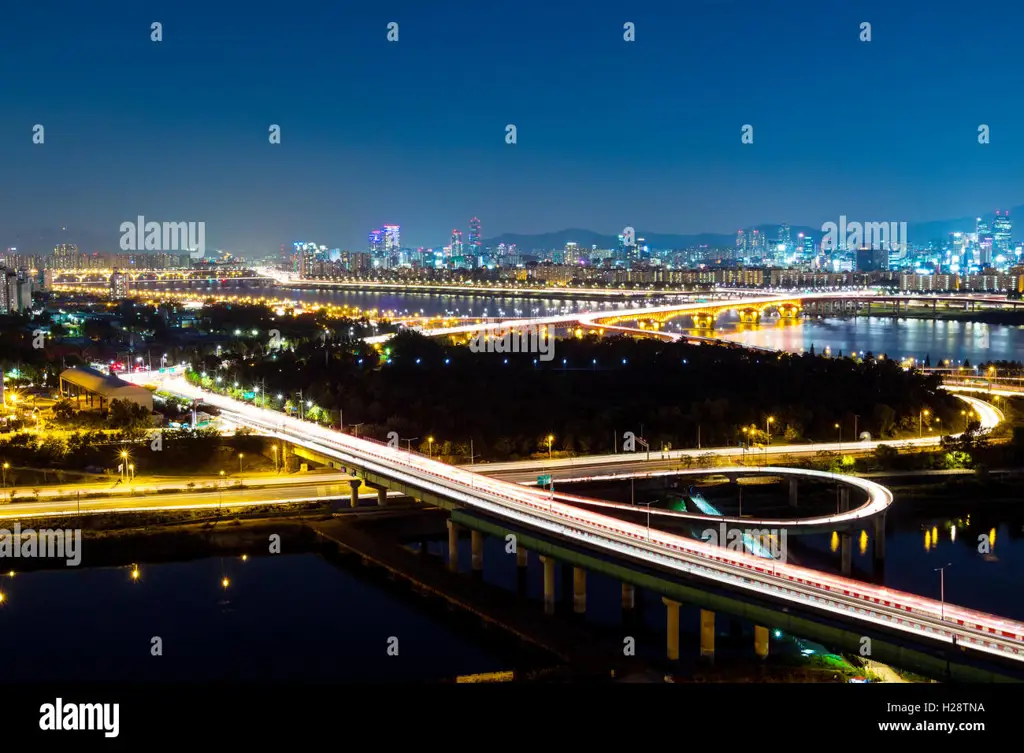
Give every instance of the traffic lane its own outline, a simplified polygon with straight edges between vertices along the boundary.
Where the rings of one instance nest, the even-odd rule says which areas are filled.
[[[287,504],[302,501],[314,501],[350,497],[351,487],[347,483],[339,484],[303,485],[288,489],[231,489],[131,497],[122,496],[84,500],[79,504],[75,501],[15,503],[0,507],[0,519],[12,519],[58,515],[90,514],[136,510],[160,510],[191,509],[215,507],[240,507],[273,504]],[[376,490],[360,493],[359,498],[377,498]]]

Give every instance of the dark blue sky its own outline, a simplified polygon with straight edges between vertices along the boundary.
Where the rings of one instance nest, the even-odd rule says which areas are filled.
[[[0,232],[6,245],[16,233],[60,227],[98,235],[116,250],[120,223],[144,214],[149,221],[206,221],[208,245],[261,253],[297,238],[362,250],[371,227],[400,222],[404,245],[439,245],[477,214],[487,238],[503,232],[535,233],[577,226],[613,234],[629,223],[644,232],[727,232],[764,221],[816,225],[845,213],[852,220],[915,222],[956,217],[1024,203],[1024,112],[1019,44],[1024,2],[977,0],[587,0],[423,0],[242,2],[36,0],[6,5],[0,27],[2,201]],[[873,23],[873,42],[858,41],[859,22]],[[149,41],[152,21],[164,23],[164,42]],[[400,42],[386,42],[387,22],[400,23]],[[35,123],[46,126],[45,145],[30,143]],[[266,140],[271,122],[282,126],[282,145]],[[981,122],[992,128],[991,145],[976,143]],[[740,144],[740,128],[755,126],[755,144]],[[518,126],[518,145],[504,144],[507,123]],[[636,23],[636,42],[622,41],[625,21]]]

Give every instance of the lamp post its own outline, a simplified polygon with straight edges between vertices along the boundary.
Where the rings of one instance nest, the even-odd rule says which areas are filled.
[[[122,461],[121,466],[121,473],[122,481],[127,481],[127,465],[128,453],[125,449],[120,452],[120,457]]]
[[[841,423],[835,423],[833,427],[837,430],[837,434],[840,454],[842,453],[842,440]]]
[[[407,449],[410,454],[411,454],[412,450],[411,449],[411,441],[415,441],[420,438],[415,438],[403,439],[399,441],[403,441],[407,443]]]
[[[238,454],[239,466],[239,474],[241,477],[242,471],[242,463],[244,456],[243,452]]]
[[[552,458],[552,443],[554,438],[553,435],[548,435],[547,438],[549,456],[549,460],[553,459]]]
[[[364,425],[363,423],[359,423],[352,426],[353,431],[356,438],[358,438],[358,430],[360,426]]]
[[[4,462],[2,465],[3,488],[6,488],[6,471],[10,466],[10,462]]]
[[[647,510],[647,541],[650,542],[650,506],[655,501],[651,501],[638,503],[643,506],[646,506]]]
[[[428,459],[432,459],[432,445],[434,441],[433,437],[428,437],[427,441],[428,443]]]
[[[944,573],[945,569],[951,566],[951,563],[947,563],[946,565],[933,570],[940,572],[940,621],[944,622]]]
[[[775,421],[774,417],[769,416],[766,420],[766,427],[767,445],[770,445],[771,441],[771,426]]]
[[[220,469],[219,474],[220,478],[219,491],[218,516],[219,512],[223,499],[223,491],[225,471]]]
[[[919,438],[923,438],[923,417],[930,415],[930,411],[926,409],[919,412]]]

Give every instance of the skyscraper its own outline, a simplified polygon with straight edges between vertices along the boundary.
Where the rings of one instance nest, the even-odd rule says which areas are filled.
[[[400,241],[400,225],[384,225],[382,230],[384,238],[384,252],[389,255],[398,254],[401,248]]]
[[[463,257],[463,249],[462,232],[458,229],[453,229],[451,240],[451,257]]]
[[[373,258],[378,258],[383,254],[384,248],[384,229],[376,229],[371,231],[370,232],[368,238],[368,251]]]
[[[469,252],[476,256],[482,255],[481,231],[481,224],[478,218],[474,217],[470,220],[468,238]]]
[[[56,246],[53,253],[53,267],[57,269],[76,269],[78,265],[78,249],[76,245],[64,243]]]
[[[1009,255],[1011,251],[1012,224],[1009,214],[1009,209],[1004,213],[997,209],[995,219],[993,223],[993,248],[996,254]]]

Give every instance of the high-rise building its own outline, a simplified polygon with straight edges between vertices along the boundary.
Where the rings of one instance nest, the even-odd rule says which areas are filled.
[[[383,234],[384,249],[384,253],[388,255],[398,254],[401,248],[400,237],[400,225],[384,225],[382,230]]]
[[[111,273],[110,284],[110,290],[111,298],[115,300],[123,299],[128,297],[129,289],[129,280],[128,275],[116,269]]]
[[[78,268],[78,247],[73,244],[68,244],[64,243],[56,246],[53,253],[53,267],[57,269],[74,269]]]
[[[993,223],[993,248],[996,254],[1001,254],[1007,256],[1011,253],[1012,224],[1008,210],[1004,213],[997,209],[995,219]]]
[[[741,229],[737,231],[736,245],[736,249],[742,253],[747,250],[747,239],[745,231]]]
[[[368,251],[371,256],[376,259],[383,255],[384,251],[384,229],[376,229],[369,232],[368,240]]]
[[[297,258],[299,274],[300,278],[307,278],[314,275],[314,266],[317,260],[317,254],[318,248],[316,243],[298,241],[293,244],[294,253]]]
[[[470,253],[478,257],[482,254],[481,225],[479,218],[474,217],[469,221],[468,244]]]
[[[463,247],[462,234],[461,230],[453,229],[451,240],[451,257],[463,257]]]

